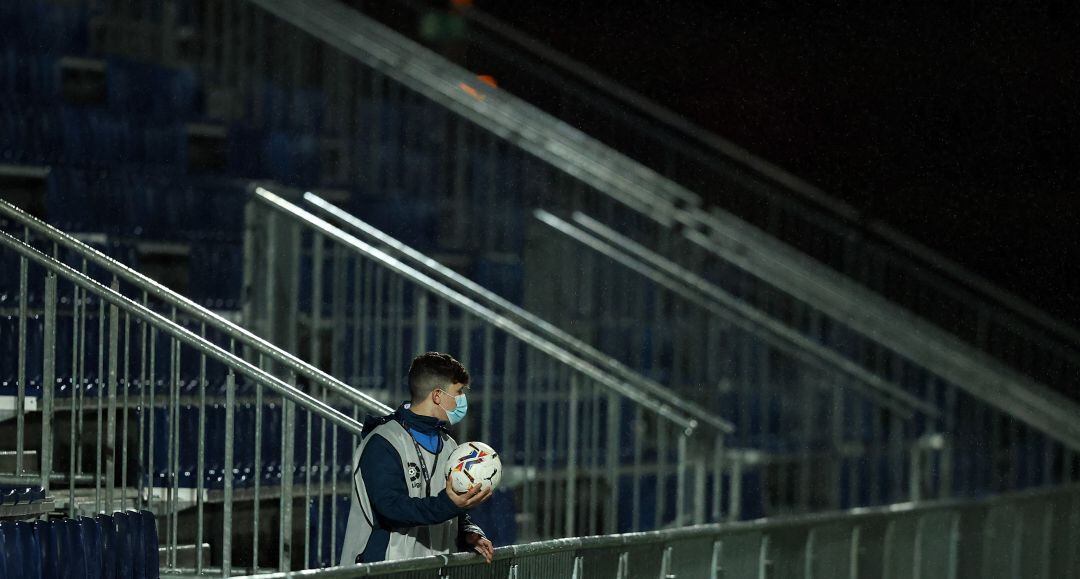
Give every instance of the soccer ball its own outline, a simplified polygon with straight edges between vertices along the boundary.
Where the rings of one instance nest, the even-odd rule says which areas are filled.
[[[485,488],[498,486],[502,475],[502,464],[497,452],[488,445],[481,442],[467,442],[459,446],[451,455],[448,462],[448,477],[451,481],[452,488],[459,493],[465,493],[473,484],[480,483]]]

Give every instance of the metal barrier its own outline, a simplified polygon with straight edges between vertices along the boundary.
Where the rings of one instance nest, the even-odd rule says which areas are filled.
[[[810,184],[757,157],[658,104],[475,8],[456,12],[467,24],[468,64],[500,79],[501,87],[649,167],[722,208],[941,327],[1031,377],[1080,398],[1080,388],[1074,379],[1080,372],[1080,331],[879,221],[869,219],[854,208]],[[446,9],[421,0],[398,0],[393,3],[353,2],[353,6],[412,38],[418,38],[416,22],[425,14]]]
[[[1068,577],[1080,574],[1080,489],[1075,486],[969,502],[946,501],[914,505],[902,504],[888,507],[625,535],[575,538],[498,548],[492,566],[473,555],[456,555],[337,568],[307,573],[302,576],[320,579],[366,577],[425,579],[451,576],[464,579],[514,579],[564,577],[580,578],[611,577],[618,579],[689,578],[695,579],[797,577],[805,578],[914,577],[943,578]],[[284,579],[292,574],[261,575],[260,579]]]
[[[351,456],[362,426],[355,418],[360,412],[384,412],[390,409],[71,237],[0,201],[3,270],[17,273],[16,310],[9,310],[1,332],[3,367],[16,371],[3,379],[14,386],[15,419],[2,426],[14,447],[15,466],[0,477],[7,484],[38,484],[56,495],[56,502],[72,516],[135,507],[157,513],[163,539],[162,568],[227,575],[234,569],[289,569],[310,566],[311,553],[335,550],[334,533],[312,537],[308,532],[314,500],[321,520],[324,497],[348,496]],[[328,511],[348,508],[331,499]],[[303,542],[304,561],[293,554]],[[292,514],[301,507],[306,517]],[[317,385],[322,397],[311,395]]]
[[[1069,429],[1079,415],[1062,401],[1059,428],[1025,423],[1020,408],[999,408],[995,401],[894,353],[877,333],[852,331],[843,317],[828,318],[812,309],[800,311],[777,295],[759,294],[728,267],[711,261],[714,282],[701,277],[579,212],[568,221],[546,212],[537,212],[539,226],[561,237],[534,236],[527,262],[530,266],[528,304],[642,372],[672,372],[670,383],[682,393],[712,384],[721,384],[713,408],[736,423],[735,445],[767,444],[797,431],[805,444],[821,433],[815,420],[820,402],[785,405],[792,379],[806,380],[825,365],[825,384],[859,389],[892,413],[862,411],[852,399],[836,400],[822,414],[832,420],[830,445],[850,457],[847,489],[857,489],[861,477],[871,488],[846,492],[848,502],[831,502],[833,508],[929,497],[970,496],[1073,481],[1080,477],[1080,457]],[[572,273],[588,277],[569,291],[561,281]],[[561,256],[583,252],[584,265],[567,263]],[[809,358],[816,363],[808,370],[791,371],[791,366]],[[730,352],[731,359],[717,361],[717,352]],[[903,425],[904,410],[916,419]],[[832,476],[833,484],[842,489],[841,476]],[[664,356],[678,363],[662,362]],[[803,425],[795,431],[788,424]]]
[[[463,423],[459,438],[477,437],[498,449],[507,469],[503,484],[515,489],[523,516],[522,534],[529,537],[549,537],[677,525],[706,519],[706,512],[719,513],[720,486],[706,496],[705,477],[719,480],[722,474],[723,433],[731,427],[721,421],[722,430],[705,429],[672,406],[615,377],[504,316],[260,187],[248,208],[246,318],[262,335],[328,367],[360,388],[397,402],[409,398],[403,376],[408,363],[405,353],[434,350],[454,352],[473,373],[472,419]],[[690,452],[701,455],[697,484],[689,486]]]

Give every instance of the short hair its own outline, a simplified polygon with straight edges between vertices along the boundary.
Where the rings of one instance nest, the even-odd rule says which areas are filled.
[[[470,377],[463,364],[448,354],[436,352],[428,352],[414,358],[411,363],[408,374],[408,379],[412,403],[418,403],[428,396],[434,389],[445,389],[454,383],[468,384]]]

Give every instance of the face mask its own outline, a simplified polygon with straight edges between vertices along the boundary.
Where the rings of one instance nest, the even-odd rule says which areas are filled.
[[[466,394],[461,394],[453,398],[455,399],[455,408],[447,413],[447,420],[452,425],[459,423],[466,415],[468,406]]]

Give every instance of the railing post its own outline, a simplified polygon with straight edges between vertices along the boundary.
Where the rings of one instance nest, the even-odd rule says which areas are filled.
[[[570,537],[575,536],[576,490],[578,451],[578,414],[579,392],[579,378],[576,373],[571,375],[570,380],[569,411],[568,440],[567,489],[565,524],[565,536]]]
[[[43,405],[42,416],[42,448],[40,469],[41,473],[40,487],[48,493],[50,487],[49,481],[52,470],[53,441],[52,424],[54,405],[53,397],[56,384],[55,370],[56,366],[56,325],[57,277],[54,273],[48,272],[45,278],[44,311],[43,377],[42,386]]]

